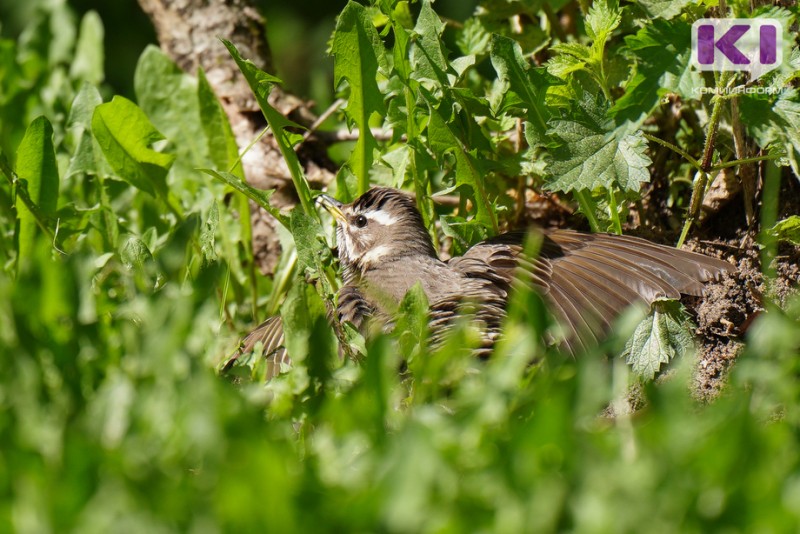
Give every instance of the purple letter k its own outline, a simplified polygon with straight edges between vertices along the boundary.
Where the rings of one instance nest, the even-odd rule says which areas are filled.
[[[749,59],[734,45],[751,27],[747,25],[733,25],[719,40],[715,42],[714,29],[714,25],[700,25],[697,30],[697,55],[699,64],[713,64],[715,55],[715,47],[719,49],[733,64],[740,65],[745,65],[750,63]]]

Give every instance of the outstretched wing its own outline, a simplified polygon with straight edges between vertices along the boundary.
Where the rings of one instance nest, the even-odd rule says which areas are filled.
[[[539,256],[534,259],[523,252],[524,231],[504,234],[483,242],[468,250],[466,254],[449,262],[452,267],[471,277],[490,277],[509,284],[516,275],[537,287],[566,332],[565,346],[573,354],[596,342],[609,330],[614,319],[629,306],[643,303],[649,306],[658,298],[679,298],[681,294],[701,295],[704,283],[734,268],[727,262],[700,254],[655,244],[640,238],[602,234],[587,234],[566,230],[542,231],[542,240]]]
[[[266,381],[281,373],[281,364],[292,364],[284,345],[284,334],[281,316],[274,316],[267,319],[242,339],[236,352],[223,365],[223,371],[229,370],[242,355],[253,353],[261,345],[261,353],[266,360]]]
[[[231,355],[222,368],[223,372],[229,370],[241,356],[252,353],[260,346],[261,350],[260,354],[266,359],[266,374],[265,379],[269,380],[281,373],[281,364],[291,365],[291,360],[284,345],[285,339],[281,316],[274,316],[267,319],[241,340],[235,353]],[[338,295],[337,317],[340,322],[351,322],[358,330],[372,314],[373,310],[367,303],[362,295],[355,286],[343,286]]]

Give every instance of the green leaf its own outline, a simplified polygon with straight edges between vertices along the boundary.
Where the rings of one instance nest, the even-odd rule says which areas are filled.
[[[618,2],[613,0],[599,0],[593,2],[586,17],[586,30],[588,35],[593,41],[593,48],[597,53],[601,54],[605,47],[605,43],[610,35],[619,25],[621,21],[621,13],[618,6]],[[597,56],[599,60],[602,56]]]
[[[491,42],[496,35],[489,32],[477,18],[471,18],[465,21],[463,30],[459,32],[456,42],[461,52],[466,55],[470,55],[483,56],[490,52]]]
[[[70,111],[67,125],[78,139],[78,144],[73,153],[67,170],[65,174],[65,179],[78,174],[97,174],[99,165],[98,161],[99,155],[95,151],[95,142],[91,134],[91,121],[96,107],[102,104],[102,97],[95,86],[85,82],[73,101]]]
[[[668,363],[676,357],[687,357],[695,351],[693,332],[694,326],[688,318],[680,302],[673,300],[664,300],[655,302],[652,312],[636,328],[633,335],[627,343],[622,355],[637,374],[647,379],[652,379],[659,371],[662,365]]]
[[[214,202],[209,210],[208,217],[203,226],[199,239],[203,259],[206,264],[215,261],[217,257],[215,246],[215,238],[219,222],[219,210],[217,202]]]
[[[255,188],[246,183],[239,177],[231,173],[225,172],[220,172],[210,169],[200,169],[200,171],[209,175],[221,182],[232,187],[235,190],[249,198],[275,218],[280,223],[285,227],[289,229],[289,223],[288,218],[277,209],[270,205],[269,200],[272,195],[275,191],[273,189],[267,190],[263,190]]]
[[[56,212],[59,192],[59,178],[53,142],[53,129],[46,117],[40,116],[33,120],[27,129],[17,151],[16,166],[16,173],[19,179],[26,181],[27,194],[42,216],[54,217]],[[32,254],[37,233],[37,215],[30,211],[18,193],[16,200],[16,207],[19,224],[17,235],[18,251],[18,266],[21,262],[27,262]]]
[[[422,87],[421,92],[428,102],[430,113],[430,118],[428,126],[428,143],[432,152],[441,159],[446,153],[451,153],[455,156],[456,162],[455,182],[457,186],[468,186],[472,192],[476,207],[476,219],[497,234],[498,228],[496,218],[484,186],[485,176],[479,166],[479,160],[473,155],[467,152],[463,144],[453,130],[450,123],[442,114],[441,108],[445,104],[438,104],[435,98]]]
[[[92,10],[87,12],[83,17],[80,27],[80,31],[74,57],[70,69],[70,78],[82,81],[95,85],[101,84],[105,76],[104,69],[104,29],[102,21],[97,12]]]
[[[793,215],[778,222],[771,228],[766,231],[771,236],[779,240],[788,242],[796,246],[800,246],[800,216],[796,215]]]
[[[670,21],[657,20],[650,24],[646,25],[634,35],[625,37],[626,45],[636,59],[636,72],[628,83],[624,94],[616,102],[609,113],[619,125],[628,120],[635,126],[640,125],[658,104],[661,97],[667,93],[674,93],[686,99],[699,99],[698,89],[704,86],[703,78],[700,73],[692,69],[690,64],[691,56],[691,24],[681,20]]]
[[[204,71],[199,68],[198,77],[197,97],[199,102],[200,120],[206,139],[208,157],[216,168],[230,172],[244,179],[244,172],[239,157],[237,143],[226,114],[208,81]]]
[[[154,197],[158,195],[167,196],[166,175],[174,160],[174,155],[157,152],[150,147],[153,143],[164,138],[151,124],[142,110],[129,100],[120,96],[114,96],[111,102],[102,104],[96,107],[92,120],[92,132],[107,160],[118,176],[132,185]]]
[[[281,83],[279,79],[258,68],[252,61],[243,59],[234,45],[229,41],[222,39],[223,42],[247,81],[272,132],[274,138],[289,170],[301,205],[306,213],[318,216],[313,207],[310,188],[299,160],[293,148],[294,143],[301,140],[302,136],[287,130],[288,128],[297,129],[302,129],[303,127],[285,117],[269,104],[268,98],[274,83]]]
[[[420,346],[424,347],[427,343],[430,318],[429,313],[429,302],[420,282],[418,282],[407,291],[399,305],[396,315],[396,325],[393,333],[397,336],[401,355],[402,353],[407,359]]]
[[[785,150],[792,168],[796,176],[800,177],[800,93],[795,89],[786,89],[777,96],[745,94],[740,97],[740,110],[742,122],[747,128],[749,134],[754,137],[762,149],[772,144],[776,145]]]
[[[673,18],[681,12],[683,8],[690,4],[693,0],[638,0],[637,4],[642,7],[646,14],[652,19],[664,19],[668,20]]]
[[[508,38],[493,34],[491,44],[491,60],[502,86],[503,99],[500,111],[503,112],[511,108],[523,108],[526,112],[526,117],[532,126],[532,131],[537,133],[538,138],[543,139],[547,129],[547,123],[551,116],[549,109],[545,105],[546,92],[548,87],[561,82],[548,75],[544,69],[533,69],[524,58],[520,47],[516,42]]]
[[[315,290],[313,284],[297,283],[290,290],[281,306],[280,314],[282,318],[285,337],[285,346],[294,363],[306,361],[306,365],[313,356],[310,351],[322,348],[311,344],[312,339],[312,332],[316,324],[325,320],[325,309],[324,304]]]
[[[292,210],[290,220],[290,230],[294,239],[297,251],[298,263],[301,269],[305,268],[316,271],[319,266],[318,262],[320,255],[325,253],[327,249],[321,238],[322,234],[322,229],[318,220],[306,214],[299,209],[296,208]]]
[[[153,124],[170,142],[165,150],[176,155],[175,167],[182,174],[193,174],[196,168],[209,166],[208,149],[200,114],[197,81],[182,70],[158,47],[149,44],[139,58],[134,76],[134,86],[138,104]]]
[[[412,52],[412,75],[414,79],[423,83],[430,89],[437,87],[445,87],[451,85],[447,75],[448,69],[447,55],[443,48],[441,37],[445,26],[433,9],[430,0],[423,0],[419,15],[413,31],[417,38],[413,41]]]
[[[349,83],[350,91],[347,105],[344,110],[347,115],[349,124],[359,128],[359,136],[348,162],[358,180],[358,194],[364,193],[369,187],[369,172],[374,160],[374,152],[379,148],[370,128],[370,122],[373,117],[384,117],[386,110],[376,77],[379,70],[386,68],[383,47],[379,37],[365,8],[356,2],[350,1],[339,16],[333,38],[332,51],[334,58],[334,84],[338,87],[344,79]]]
[[[612,121],[605,117],[606,107],[589,94],[582,100],[569,118],[550,121],[549,135],[560,144],[550,151],[552,158],[546,168],[549,178],[547,182],[548,189],[565,192],[617,187],[624,191],[638,191],[642,182],[648,182],[650,178],[649,171],[650,159],[646,154],[647,144],[640,131],[630,135],[614,129]]]

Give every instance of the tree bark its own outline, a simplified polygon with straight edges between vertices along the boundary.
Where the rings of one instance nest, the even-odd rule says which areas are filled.
[[[193,75],[202,68],[228,116],[240,153],[262,132],[266,123],[246,81],[220,40],[222,36],[235,44],[244,58],[249,59],[265,71],[274,73],[272,59],[266,36],[266,23],[250,0],[137,0],[154,25],[161,48],[187,73]],[[272,136],[269,132],[241,158],[247,181],[256,188],[277,189],[271,201],[278,208],[293,206],[297,200],[288,169]],[[254,257],[263,274],[271,273],[277,263],[280,247],[275,230],[276,222],[267,213],[251,204]],[[311,182],[326,184],[332,179],[334,170],[323,150],[317,150],[310,142],[298,154]],[[270,97],[271,104],[282,113],[301,125],[310,125],[314,119],[309,103],[275,88]]]

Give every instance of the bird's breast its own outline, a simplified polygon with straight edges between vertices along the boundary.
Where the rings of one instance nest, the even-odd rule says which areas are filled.
[[[389,314],[393,314],[408,291],[417,284],[421,286],[427,298],[430,303],[455,295],[464,290],[465,277],[449,268],[446,264],[435,258],[408,258],[384,264],[377,268],[369,270],[362,275],[360,287],[365,297],[377,310]]]

